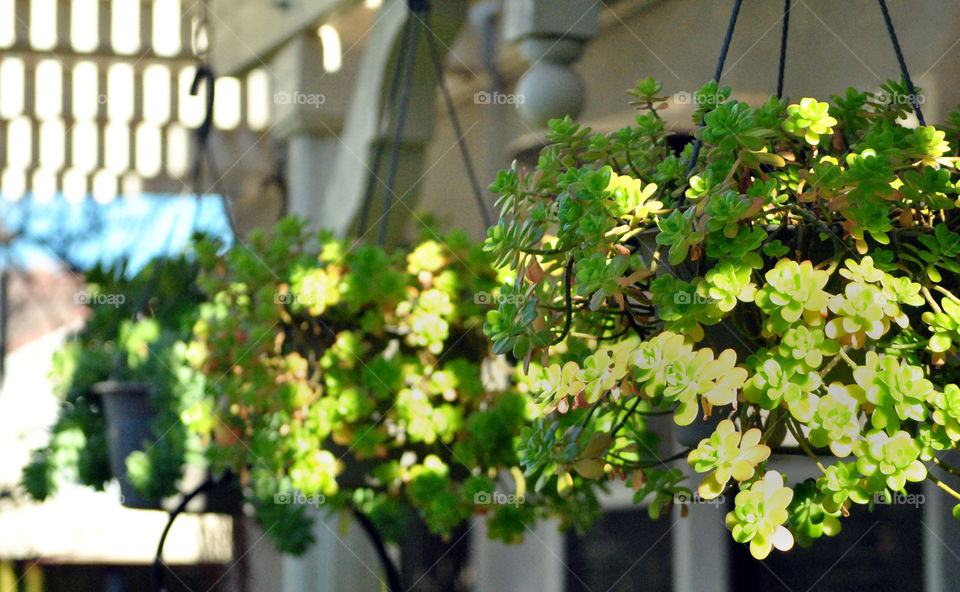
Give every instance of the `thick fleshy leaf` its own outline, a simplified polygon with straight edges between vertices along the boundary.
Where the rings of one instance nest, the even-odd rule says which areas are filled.
[[[716,479],[717,473],[712,473],[705,478],[698,488],[698,493],[702,499],[713,499],[719,496],[723,491],[726,484],[726,479],[721,483]]]
[[[905,469],[904,474],[907,480],[914,482],[919,482],[926,478],[927,474],[926,468],[922,462],[918,460],[915,460]]]
[[[794,541],[793,536],[788,529],[783,526],[778,526],[775,531],[772,542],[774,547],[781,551],[788,551],[793,547]]]
[[[764,539],[761,537],[755,537],[750,543],[750,552],[753,557],[759,560],[765,559],[769,554],[772,548],[772,542]]]
[[[731,468],[731,476],[737,481],[743,481],[749,479],[754,473],[754,465],[745,460],[739,460],[734,462]]]

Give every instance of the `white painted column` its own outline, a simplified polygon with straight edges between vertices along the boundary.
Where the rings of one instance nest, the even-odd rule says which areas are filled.
[[[730,532],[726,527],[724,521],[726,509],[722,503],[689,503],[687,518],[670,518],[677,521],[672,531],[672,575],[674,592],[700,592],[707,590],[714,592],[727,592],[729,588],[729,561],[728,554]],[[696,473],[684,460],[671,463],[673,467],[682,469],[688,478],[687,484],[695,493],[702,476]],[[677,435],[672,435],[662,441],[672,443],[673,449],[669,453],[675,453],[684,449],[677,441]],[[670,421],[670,430],[675,434],[679,428]],[[679,516],[679,506],[673,512]]]
[[[952,510],[957,501],[928,480],[923,483],[924,502],[921,529],[923,538],[924,576],[924,592],[953,592],[960,581],[960,522],[953,517]],[[937,477],[956,490],[960,487],[960,478],[948,475],[934,468],[933,471]],[[954,466],[960,465],[960,454],[952,452],[943,457],[944,461]]]
[[[317,541],[307,553],[300,557],[283,556],[282,561],[282,581],[281,592],[341,592],[382,589],[386,580],[375,552],[359,525],[351,519],[347,532],[342,532],[340,518],[320,516],[313,531]]]
[[[485,520],[477,519],[478,523],[471,532],[471,561],[475,575],[473,586],[474,592],[501,592],[511,590],[528,590],[540,592],[563,592],[565,576],[564,557],[564,535],[558,531],[556,521],[550,520],[539,523],[535,528],[526,532],[523,543],[518,545],[507,545],[487,538]]]
[[[309,220],[311,229],[328,228],[327,219],[323,214],[323,197],[332,173],[331,165],[337,152],[339,141],[336,136],[303,129],[287,138],[287,209],[286,214],[292,214]]]
[[[519,41],[524,57],[531,61],[531,66],[517,82],[516,94],[523,97],[518,107],[522,118],[532,127],[543,128],[550,119],[570,116],[576,119],[582,109],[585,99],[585,86],[580,76],[572,69],[571,64],[581,57],[586,41],[599,35],[599,3],[592,0],[509,0],[505,5],[505,37],[509,42]]]
[[[324,226],[320,213],[325,190],[332,175],[332,164],[340,143],[342,114],[352,87],[353,76],[346,72],[326,72],[323,63],[323,45],[314,31],[306,31],[297,35],[281,48],[271,60],[268,70],[271,74],[273,91],[272,97],[274,120],[273,135],[287,142],[287,213],[298,215],[310,221],[312,227],[319,228]]]

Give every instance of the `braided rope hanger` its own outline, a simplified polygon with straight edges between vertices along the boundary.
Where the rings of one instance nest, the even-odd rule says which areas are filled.
[[[926,122],[921,110],[915,88],[909,73],[887,5],[885,0],[877,0],[897,59],[901,75],[906,85],[913,110],[920,125],[925,126]],[[777,97],[782,98],[791,5],[791,0],[784,0],[784,5],[777,82]],[[712,81],[719,82],[737,21],[739,16],[742,0],[735,0],[726,32],[722,44],[717,66]],[[701,139],[696,139],[688,167],[687,176],[689,178],[698,160],[702,144]],[[683,206],[685,199],[684,194],[678,202],[678,207]],[[703,127],[705,122],[702,118],[699,127]]]
[[[375,189],[378,184],[384,185],[384,195],[376,244],[382,246],[385,240],[389,213],[393,205],[394,188],[398,171],[400,143],[408,114],[417,42],[422,28],[438,86],[441,92],[450,121],[457,138],[456,142],[471,186],[473,197],[485,226],[490,227],[493,222],[482,192],[450,91],[447,85],[439,48],[429,23],[431,5],[425,0],[407,0],[409,15],[404,25],[398,54],[389,84],[388,103],[392,112],[395,105],[394,130],[386,181],[379,180],[377,173],[381,165],[385,146],[381,140],[377,143],[357,223],[357,239],[361,238],[367,230],[367,223]],[[385,119],[382,115],[377,138],[383,138]]]

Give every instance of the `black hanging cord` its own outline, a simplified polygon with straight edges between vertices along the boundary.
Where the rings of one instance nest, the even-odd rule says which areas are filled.
[[[374,547],[380,560],[387,579],[387,592],[404,592],[404,588],[402,582],[399,570],[394,562],[387,552],[383,539],[372,520],[365,514],[357,508],[353,508],[353,514]]]
[[[894,49],[901,73],[910,94],[910,100],[914,111],[921,126],[926,126],[925,120],[920,107],[917,95],[898,41],[894,26],[887,7],[885,0],[878,0],[890,39]]]
[[[169,532],[176,518],[185,511],[186,506],[198,495],[215,487],[219,482],[212,477],[207,479],[191,492],[185,496],[178,506],[171,512],[167,523],[161,535],[152,567],[152,572],[153,588],[154,592],[167,592],[164,584],[165,578],[164,566],[162,558],[163,549]],[[224,480],[228,476],[224,474]]]
[[[448,113],[457,138],[457,142],[478,209],[485,227],[493,226],[493,221],[484,199],[469,153],[465,140],[463,131],[453,101],[446,83],[443,64],[428,22],[426,37],[430,55],[434,66],[438,84],[441,90]]]
[[[783,98],[783,88],[786,58],[787,44],[789,28],[789,22],[791,6],[791,0],[784,0],[784,8],[782,20],[782,27],[780,49],[776,95],[778,99]]]
[[[378,179],[377,173],[381,164],[385,146],[383,139],[385,128],[385,119],[383,115],[387,108],[383,108],[378,123],[375,153],[369,172],[357,226],[357,239],[361,238],[365,234],[371,204]],[[392,70],[386,106],[392,111],[395,104],[400,82],[400,64],[405,62],[407,43],[412,25],[413,17],[408,17],[405,22],[402,31],[400,44],[395,66]]]
[[[198,95],[201,82],[205,83],[207,92],[206,97],[204,119],[195,131],[196,145],[196,153],[191,173],[193,187],[197,200],[197,215],[200,210],[200,199],[204,191],[202,187],[202,175],[204,159],[206,159],[207,169],[212,179],[214,190],[219,184],[219,176],[212,151],[209,145],[209,139],[213,124],[215,81],[215,75],[212,69],[204,63],[199,63],[190,88],[190,93],[193,97]],[[236,226],[229,201],[222,191],[218,191],[232,233],[236,236]]]
[[[485,226],[492,226],[493,220],[484,198],[468,148],[463,138],[464,134],[453,100],[446,83],[442,60],[428,21],[430,6],[428,0],[408,0],[407,4],[410,14],[404,26],[400,47],[390,83],[388,104],[393,108],[396,102],[402,72],[403,77],[402,90],[399,94],[399,104],[392,122],[395,127],[385,188],[385,192],[378,233],[377,244],[384,244],[389,211],[392,205],[393,189],[396,178],[403,127],[406,122],[413,70],[420,25],[424,27],[428,51],[453,129],[457,137],[457,143],[478,209]],[[382,141],[378,141],[363,198],[357,224],[357,239],[361,238],[366,231],[370,207],[385,146]],[[384,135],[380,130],[378,140]],[[381,115],[381,130],[384,119]]]
[[[391,149],[389,165],[377,238],[377,245],[382,246],[385,242],[387,227],[388,215],[392,205],[392,195],[398,169],[400,145],[403,137],[403,131],[406,121],[412,85],[413,69],[419,33],[419,27],[420,19],[414,14],[410,14],[411,24],[406,53],[406,62],[404,68],[404,78],[397,111],[395,132]],[[411,13],[424,8],[423,3],[410,0],[409,7]]]
[[[740,11],[742,0],[735,0],[723,42],[713,78],[714,82],[719,82]],[[702,144],[702,140],[697,138],[695,142],[688,166],[687,173],[687,177],[690,176],[698,160]],[[685,193],[679,197],[677,207],[678,209],[683,206],[685,199]],[[704,126],[704,120],[701,118],[700,127]]]
[[[197,66],[196,72],[190,88],[190,96],[197,96],[200,84],[205,82],[207,86],[206,107],[204,120],[196,130],[197,137],[200,144],[205,145],[209,136],[212,125],[212,118],[214,102],[214,88],[215,76],[211,68],[206,65],[202,64]],[[194,175],[199,166],[195,165]]]

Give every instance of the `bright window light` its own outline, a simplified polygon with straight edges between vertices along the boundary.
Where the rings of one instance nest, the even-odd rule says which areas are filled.
[[[240,104],[240,82],[237,78],[229,77],[217,78],[214,97],[214,124],[221,129],[235,129],[240,122],[241,117]]]
[[[50,50],[55,48],[57,40],[56,30],[57,18],[57,0],[30,0],[30,44],[34,49],[43,50]]]
[[[95,200],[100,203],[105,204],[111,202],[117,195],[117,177],[109,171],[105,170],[100,170],[93,176],[93,188],[92,193]]]
[[[170,72],[168,66],[161,64],[156,64],[146,67],[143,73],[143,120],[160,125],[167,122],[170,117],[171,89]]]
[[[26,188],[26,181],[24,171],[16,168],[7,168],[0,177],[0,192],[6,200],[13,201],[17,201],[24,196]]]
[[[65,138],[65,127],[63,121],[59,119],[51,119],[41,123],[39,133],[39,160],[41,167],[50,170],[58,170],[62,168],[64,164]]]
[[[146,178],[156,177],[161,171],[161,137],[160,128],[149,123],[141,123],[136,130],[136,171]]]
[[[189,127],[196,127],[203,121],[205,106],[207,88],[205,83],[200,85],[196,96],[190,94],[190,88],[194,78],[196,70],[194,66],[189,66],[182,69],[179,74],[178,89],[178,96],[179,116],[180,122]]]
[[[269,92],[269,76],[265,70],[261,68],[251,71],[247,78],[247,125],[254,130],[262,130],[268,125],[270,116],[269,103],[270,99]]]
[[[0,47],[8,47],[13,45],[15,41],[15,0],[0,0]]]
[[[13,57],[0,60],[0,118],[10,119],[22,113],[24,106],[24,65],[22,59]]]
[[[63,193],[66,200],[71,203],[79,203],[86,197],[87,191],[87,179],[84,172],[74,169],[69,169],[64,173],[63,180]]]
[[[91,172],[97,167],[98,161],[98,127],[92,122],[88,122],[80,121],[75,124],[71,130],[72,136],[72,153],[71,164],[76,169],[85,172]]]
[[[185,174],[188,168],[189,148],[188,142],[189,138],[187,130],[182,126],[174,124],[167,128],[167,136],[166,165],[168,173],[174,177],[179,177]]]
[[[63,98],[62,85],[62,67],[58,61],[48,59],[40,62],[37,66],[35,74],[35,114],[41,119],[60,117]]]
[[[135,173],[137,172],[130,171],[123,176],[120,182],[121,186],[121,193],[124,197],[131,198],[138,197],[142,192],[142,182],[140,177]]]
[[[37,169],[32,176],[32,194],[35,201],[42,203],[46,203],[52,201],[56,194],[57,188],[56,174],[52,171],[43,169]]]
[[[322,44],[323,52],[323,64],[325,71],[333,73],[339,71],[342,65],[342,52],[340,38],[338,32],[333,26],[324,24],[317,30]]]
[[[32,129],[30,121],[27,117],[19,116],[9,121],[7,129],[7,164],[13,168],[25,169],[32,166],[32,156],[33,138]]]
[[[134,71],[132,65],[121,63],[117,63],[110,66],[107,79],[107,108],[108,118],[112,121],[128,121],[133,118],[134,102]]]
[[[154,51],[161,56],[173,56],[180,52],[181,48],[180,28],[181,14],[181,5],[179,0],[154,0],[153,9],[153,20],[152,43]]]
[[[75,119],[96,119],[101,102],[98,90],[98,66],[92,62],[77,62],[73,69],[72,88],[72,114]],[[105,103],[105,95],[102,99]]]
[[[129,127],[124,123],[111,123],[106,126],[104,143],[105,151],[105,165],[108,170],[118,174],[126,170],[129,165],[130,148]]]
[[[115,51],[120,54],[133,54],[140,48],[140,0],[113,0],[111,7],[111,43]]]
[[[71,5],[70,38],[73,49],[78,52],[85,53],[94,51],[99,44],[98,29],[98,20],[99,0],[72,0]]]

